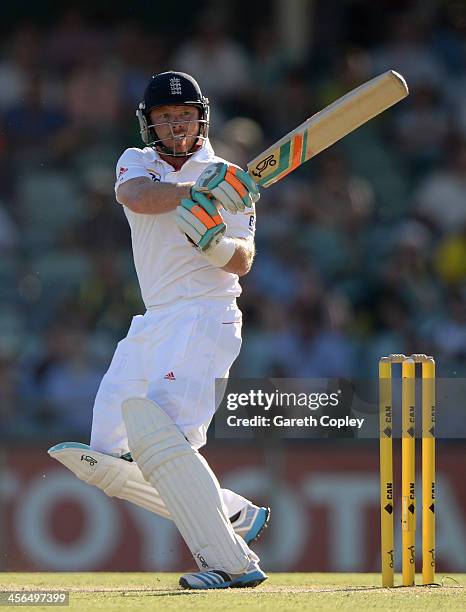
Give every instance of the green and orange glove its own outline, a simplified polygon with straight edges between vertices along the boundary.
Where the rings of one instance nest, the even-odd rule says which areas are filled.
[[[180,229],[200,251],[213,266],[222,267],[232,258],[236,248],[236,244],[234,240],[225,236],[226,226],[214,200],[210,199],[202,193],[193,193],[192,199],[182,199],[180,204],[177,208],[175,220]]]
[[[260,198],[259,189],[248,173],[243,170],[236,165],[222,162],[214,162],[207,167],[202,173],[191,190],[192,197],[197,193],[201,193],[214,198],[220,203],[223,208],[231,213],[243,212],[254,205]]]

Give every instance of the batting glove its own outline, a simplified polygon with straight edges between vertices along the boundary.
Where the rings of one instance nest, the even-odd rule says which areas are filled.
[[[222,267],[231,259],[237,246],[233,239],[225,237],[226,226],[221,215],[214,202],[202,193],[193,193],[193,199],[182,199],[180,204],[177,208],[175,220],[180,229],[200,251],[213,266]]]
[[[258,187],[247,172],[235,165],[222,162],[216,162],[209,165],[202,173],[191,190],[192,197],[196,193],[201,193],[209,195],[213,197],[221,204],[223,208],[231,213],[244,212],[246,208],[251,208],[260,198]]]

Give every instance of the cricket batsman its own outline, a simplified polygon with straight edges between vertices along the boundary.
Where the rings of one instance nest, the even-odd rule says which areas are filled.
[[[146,312],[133,318],[127,336],[119,343],[95,399],[90,446],[71,442],[54,445],[48,453],[75,473],[77,477],[113,496],[126,500],[174,521],[200,569],[180,577],[180,586],[191,589],[254,587],[268,578],[259,566],[259,559],[248,545],[258,537],[269,519],[269,509],[259,507],[236,493],[222,488],[199,450],[205,443],[207,430],[215,411],[215,378],[226,378],[241,346],[241,313],[235,301],[242,291],[238,279],[249,272],[254,258],[255,203],[259,198],[257,186],[245,171],[216,156],[209,141],[209,103],[195,80],[187,74],[171,71],[152,76],[136,112],[145,148],[128,148],[117,162],[115,192],[130,225],[134,261]]]

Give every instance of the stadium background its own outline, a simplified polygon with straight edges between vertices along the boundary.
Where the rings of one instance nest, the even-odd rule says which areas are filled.
[[[243,165],[263,148],[346,91],[388,68],[398,69],[410,83],[411,97],[263,194],[258,207],[257,258],[252,273],[243,279],[244,345],[234,376],[326,377],[375,376],[379,356],[393,352],[434,354],[440,377],[465,377],[466,365],[466,4],[459,1],[426,1],[285,0],[266,3],[180,1],[176,4],[115,1],[100,9],[98,3],[11,3],[2,8],[0,71],[0,570],[42,569],[182,569],[190,563],[172,525],[83,485],[46,456],[47,446],[66,439],[87,442],[94,395],[117,341],[125,335],[131,316],[142,310],[131,257],[128,226],[113,196],[114,166],[123,148],[140,145],[134,111],[150,74],[171,68],[193,73],[212,104],[211,138],[219,154]],[[274,521],[260,548],[270,570],[376,570],[378,566],[378,498],[376,446],[347,441],[241,445],[210,440],[207,454],[223,481],[274,505]],[[438,561],[441,571],[465,571],[466,506],[464,441],[439,443]]]

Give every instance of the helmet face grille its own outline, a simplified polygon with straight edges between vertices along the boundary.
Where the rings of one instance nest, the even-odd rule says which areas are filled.
[[[203,96],[200,87],[194,78],[185,73],[169,71],[152,76],[145,90],[143,102],[140,103],[136,113],[140,126],[141,139],[148,146],[154,146],[162,152],[169,155],[179,155],[163,146],[151,125],[149,113],[154,108],[165,105],[181,105],[185,104],[197,106],[200,110],[199,125],[199,134],[192,151],[185,152],[182,156],[192,154],[199,148],[208,137],[209,125],[209,100]]]

